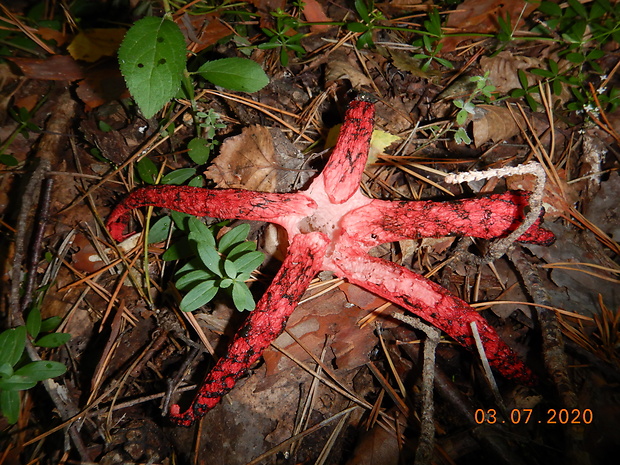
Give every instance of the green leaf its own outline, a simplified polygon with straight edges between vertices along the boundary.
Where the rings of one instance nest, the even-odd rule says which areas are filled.
[[[188,230],[189,219],[195,217],[189,214],[173,210],[169,213],[174,222],[176,227],[181,231],[187,232]]]
[[[190,232],[188,236],[189,239],[197,242],[206,244],[206,245],[215,249],[216,245],[216,242],[212,232],[205,224],[196,217],[189,218],[189,226]]]
[[[215,277],[210,271],[200,270],[195,270],[188,273],[182,275],[175,283],[176,288],[184,291],[189,288],[194,286],[198,282],[211,280]]]
[[[586,10],[584,6],[577,0],[568,0],[568,3],[573,10],[580,16],[583,18],[587,19],[588,15]]]
[[[62,375],[67,371],[67,367],[61,363],[53,361],[34,361],[26,365],[15,371],[15,375],[27,377],[35,381],[40,381],[56,377]]]
[[[229,260],[235,261],[241,256],[245,254],[246,252],[255,251],[257,246],[255,242],[251,241],[247,241],[241,243],[236,246],[226,255]]]
[[[562,10],[558,4],[548,1],[544,1],[539,5],[538,10],[545,14],[549,16],[560,17],[562,16]]]
[[[212,143],[206,139],[197,137],[191,140],[188,144],[188,155],[193,162],[199,165],[206,164],[210,156],[212,148]]]
[[[13,375],[12,377],[0,379],[0,391],[17,391],[30,389],[36,385],[37,381],[33,380],[28,377],[23,376]]]
[[[370,19],[369,14],[369,10],[367,5],[366,0],[355,0],[354,5],[356,10],[361,18],[365,21],[369,21]]]
[[[53,316],[42,321],[40,331],[41,332],[45,333],[46,332],[55,331],[60,325],[63,319],[57,316]]]
[[[15,391],[6,391],[2,390],[4,391],[0,391],[0,410],[9,423],[10,424],[14,424],[18,421],[20,409],[20,396],[19,392]]]
[[[5,379],[11,377],[14,373],[12,366],[8,363],[4,363],[0,364],[0,379]]]
[[[20,359],[23,353],[25,347],[27,330],[25,326],[17,326],[19,327],[3,331],[0,335],[0,363],[7,363],[11,366],[14,366]]]
[[[211,246],[203,242],[198,242],[197,247],[198,255],[205,266],[214,273],[221,277],[223,275],[222,271],[220,267],[222,260],[217,251]]]
[[[245,283],[234,281],[231,294],[235,306],[239,311],[254,310],[255,304],[253,296]]]
[[[42,320],[41,319],[41,314],[39,306],[35,305],[28,313],[26,320],[26,326],[28,334],[30,334],[31,337],[36,338],[40,332]]]
[[[226,255],[231,250],[238,244],[245,241],[249,233],[250,229],[250,225],[246,223],[238,226],[229,231],[219,240],[218,249],[220,252]]]
[[[348,30],[352,32],[358,33],[362,33],[368,30],[368,26],[359,22],[352,22],[346,24]]]
[[[121,72],[124,77],[130,92],[146,118],[150,118],[162,108],[178,92],[186,62],[186,47],[184,37],[178,26],[170,20],[154,17],[147,17],[136,22],[128,31],[118,51]]]
[[[17,160],[14,156],[5,154],[0,154],[0,163],[1,163],[8,166],[16,166],[19,164]]]
[[[528,82],[526,72],[521,69],[519,69],[518,72],[518,78],[521,85],[523,89],[527,89],[528,87]]]
[[[40,347],[53,348],[58,347],[68,342],[71,338],[71,334],[67,333],[51,333],[53,334],[48,334],[35,341],[35,345]]]
[[[199,308],[212,300],[217,293],[218,289],[215,285],[215,281],[209,280],[200,283],[186,294],[180,304],[180,309],[185,312],[190,312]]]
[[[230,287],[233,283],[233,279],[229,278],[224,278],[219,282],[218,286],[223,289]]]
[[[180,168],[182,169],[177,169],[167,174],[162,178],[161,183],[168,185],[180,185],[184,183],[196,174],[196,168]]]
[[[257,251],[253,252],[249,252],[241,256],[234,261],[234,263],[237,269],[237,273],[248,273],[254,270],[260,266],[264,260],[264,253]]]
[[[172,223],[172,219],[168,216],[164,216],[156,221],[151,227],[148,236],[149,244],[160,242],[166,240],[169,234],[170,228]]]
[[[454,137],[454,139],[457,144],[463,144],[463,143],[468,145],[472,143],[471,139],[468,135],[465,129],[466,128],[460,128],[455,132]]]
[[[144,158],[136,163],[137,172],[141,180],[146,183],[151,185],[155,183],[158,175],[158,169],[154,162],[148,158]]]
[[[190,257],[194,255],[195,251],[191,245],[187,237],[183,237],[176,242],[171,245],[162,255],[162,260],[166,261],[170,261],[177,260]]]
[[[575,64],[580,64],[584,62],[585,60],[585,56],[581,53],[576,53],[572,52],[574,53],[569,53],[566,55],[566,59],[571,62]]]
[[[226,58],[204,63],[197,71],[201,76],[216,85],[230,90],[249,93],[256,92],[264,87],[269,83],[269,79],[259,64],[249,59],[243,58]]]
[[[229,260],[225,260],[224,263],[224,269],[227,277],[234,278],[236,277],[238,273],[237,268],[233,262]]]

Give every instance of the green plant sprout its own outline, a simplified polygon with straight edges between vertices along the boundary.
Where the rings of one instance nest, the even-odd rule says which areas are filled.
[[[439,41],[445,36],[441,26],[441,19],[439,13],[436,9],[432,9],[429,13],[429,19],[424,21],[423,24],[426,29],[427,34],[424,35],[419,39],[413,42],[413,45],[423,48],[426,53],[419,53],[415,54],[412,58],[425,61],[420,68],[423,72],[427,72],[434,60],[450,70],[454,67],[451,62],[443,58],[437,56],[440,52],[443,46]]]
[[[0,332],[0,411],[10,424],[16,424],[21,408],[21,400],[19,392],[30,389],[39,382],[59,376],[65,373],[67,369],[65,365],[59,362],[43,360],[31,361],[25,353],[28,336],[32,339],[33,345],[46,348],[52,348],[61,346],[71,338],[70,334],[52,332],[60,325],[61,320],[58,316],[42,320],[38,303],[28,312],[26,324]],[[49,333],[40,337],[41,333]]]
[[[266,42],[258,45],[257,48],[265,50],[279,48],[280,50],[280,62],[282,66],[287,66],[289,61],[288,51],[293,51],[299,59],[305,55],[306,51],[300,43],[305,34],[297,32],[290,36],[291,31],[295,32],[300,27],[300,20],[279,9],[271,14],[275,18],[276,23],[274,28],[261,28],[263,33],[270,39]]]
[[[550,85],[554,95],[560,96],[567,87],[574,98],[566,104],[566,109],[570,111],[592,111],[594,102],[589,93],[589,84],[594,78],[604,82],[603,71],[596,61],[604,56],[603,45],[612,40],[620,41],[620,3],[611,4],[608,0],[595,0],[586,5],[574,0],[568,0],[564,7],[558,4],[547,1],[541,2],[538,10],[545,15],[545,21],[534,27],[533,32],[562,38],[556,40],[560,47],[557,56],[566,60],[569,65],[562,70],[555,59],[548,59],[546,68],[537,68],[530,70],[531,74],[541,77]],[[529,85],[525,71],[519,70],[520,89],[513,90],[509,95],[514,98],[524,98],[534,112],[540,105],[534,95],[541,93],[540,84]],[[597,90],[600,103],[604,106],[606,111],[613,111],[619,104],[618,91],[601,86]]]
[[[488,72],[483,76],[472,76],[467,79],[469,83],[475,83],[475,88],[471,94],[465,99],[454,99],[453,104],[459,109],[455,117],[455,121],[459,128],[455,131],[454,140],[459,144],[471,144],[472,140],[468,135],[464,127],[462,127],[466,122],[469,115],[475,114],[475,100],[481,100],[488,104],[492,100],[495,87],[489,83]]]
[[[254,309],[255,305],[254,299],[245,282],[250,279],[252,272],[264,261],[264,254],[256,250],[256,243],[246,240],[251,227],[245,223],[229,231],[216,241],[212,231],[197,218],[190,217],[187,224],[189,232],[186,244],[190,248],[189,252],[195,257],[179,269],[175,275],[177,289],[186,293],[180,304],[181,311],[192,311],[210,302],[219,291],[225,291],[230,295],[236,308],[241,311]]]

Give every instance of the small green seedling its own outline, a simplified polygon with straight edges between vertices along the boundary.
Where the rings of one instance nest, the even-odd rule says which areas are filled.
[[[43,360],[39,361],[30,361],[25,353],[26,342],[28,337],[32,338],[34,346],[49,348],[58,347],[66,343],[71,338],[71,334],[50,332],[55,330],[61,322],[61,318],[55,317],[42,320],[39,308],[35,306],[29,313],[25,325],[3,331],[0,335],[0,411],[10,424],[17,423],[21,406],[20,392],[34,387],[38,382],[59,376],[66,372],[66,366],[59,362]],[[38,337],[45,332],[51,333]]]
[[[236,308],[241,311],[255,309],[254,299],[245,281],[249,280],[252,272],[264,261],[264,254],[256,250],[256,243],[246,240],[250,229],[250,225],[244,224],[229,231],[216,241],[212,231],[197,218],[189,217],[187,223],[187,227],[189,231],[188,240],[182,248],[189,246],[194,257],[189,262],[179,269],[175,275],[177,289],[186,293],[180,304],[181,310],[187,312],[195,310],[211,301],[219,291],[225,291],[230,295]],[[175,253],[163,258],[168,259],[176,258],[179,256]]]

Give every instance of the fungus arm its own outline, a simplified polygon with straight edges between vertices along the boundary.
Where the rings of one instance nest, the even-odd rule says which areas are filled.
[[[427,279],[391,262],[372,257],[353,248],[340,248],[332,256],[326,269],[330,269],[337,275],[406,309],[442,330],[467,349],[475,352],[475,344],[470,326],[470,322],[476,322],[485,352],[491,366],[507,378],[528,385],[534,384],[536,378],[516,354],[503,342],[495,331],[484,318],[465,302],[451,295],[447,290]]]
[[[371,246],[381,243],[392,242],[409,238],[414,239],[422,237],[437,237],[453,235],[461,235],[485,239],[505,237],[517,228],[524,220],[528,206],[529,193],[522,191],[510,191],[505,193],[480,196],[475,198],[450,201],[421,201],[401,202],[374,200],[368,205],[352,212],[343,220],[343,229],[351,236],[362,239],[372,235],[373,242],[365,244]],[[550,245],[555,239],[553,233],[541,227],[539,219],[517,240],[545,245]]]
[[[106,225],[111,235],[115,240],[120,241],[129,236],[123,233],[129,220],[129,212],[134,209],[146,206],[154,206],[168,208],[197,216],[264,221],[280,224],[281,219],[295,215],[306,216],[310,214],[316,206],[314,201],[302,193],[285,194],[267,193],[261,193],[237,189],[231,189],[211,190],[197,187],[168,185],[162,185],[141,188],[134,191],[116,206],[108,218]]]
[[[191,406],[183,413],[178,405],[172,405],[170,412],[170,418],[174,423],[185,426],[189,426],[217,404],[223,396],[233,388],[236,383],[261,356],[264,350],[281,334],[290,315],[298,303],[314,276],[320,271],[324,255],[329,241],[325,235],[317,232],[295,236],[282,265],[274,280],[235,336],[226,353],[207,375]]]
[[[373,129],[375,109],[374,104],[361,98],[351,102],[346,112],[338,140],[329,160],[322,173],[326,193],[333,204],[341,204],[350,198],[359,188],[363,171],[365,167]]]

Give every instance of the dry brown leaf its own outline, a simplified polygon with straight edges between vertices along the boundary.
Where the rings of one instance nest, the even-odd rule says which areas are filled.
[[[527,71],[532,68],[545,68],[546,66],[543,60],[539,58],[520,56],[514,55],[510,52],[504,51],[493,57],[481,57],[480,64],[482,69],[485,73],[489,73],[488,77],[499,93],[504,94],[509,92],[514,89],[521,88],[521,84],[518,75],[519,70]],[[529,86],[535,85],[538,81],[534,75],[527,73],[528,81]]]
[[[305,0],[303,3],[303,13],[305,17],[308,22],[331,22],[332,19],[328,17],[325,13],[322,5],[315,0]],[[329,28],[330,26],[326,24],[321,25],[311,25],[310,27],[312,32],[320,32],[325,30]]]
[[[347,79],[350,81],[353,88],[357,88],[371,84],[371,80],[360,69],[356,62],[355,64],[346,54],[337,53],[332,55],[333,60],[328,60],[326,68],[325,79],[327,81],[334,81],[342,79]]]
[[[475,114],[472,120],[473,133],[475,145],[479,146],[490,140],[496,142],[508,139],[516,135],[520,132],[519,124],[525,128],[525,121],[521,116],[505,107],[500,107],[489,105],[476,105],[475,110]]]
[[[513,30],[523,25],[524,21],[539,5],[540,1],[510,0],[466,0],[458,6],[457,10],[449,14],[446,27],[454,29],[450,32],[467,33],[492,33],[499,32],[498,17],[506,18],[509,13]],[[442,51],[447,52],[453,51],[460,42],[477,37],[462,36],[458,37],[453,36],[442,39],[443,46]],[[519,25],[515,24],[519,19]]]
[[[265,192],[285,192],[298,185],[303,185],[312,172],[302,170],[305,160],[303,156],[288,140],[280,130],[256,125],[243,129],[240,135],[228,138],[222,145],[219,155],[213,160],[213,164],[205,171],[205,176],[215,182],[218,188],[240,188]]]

